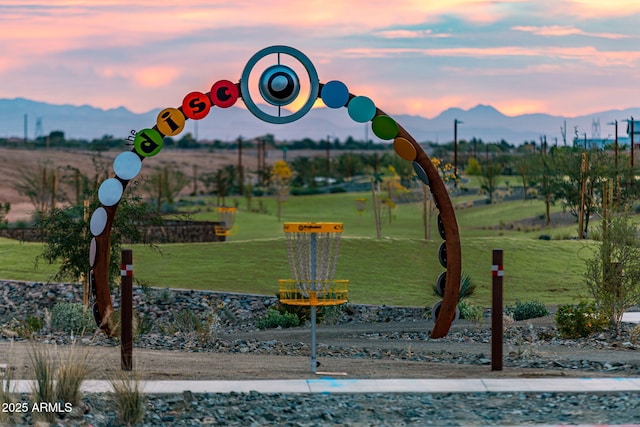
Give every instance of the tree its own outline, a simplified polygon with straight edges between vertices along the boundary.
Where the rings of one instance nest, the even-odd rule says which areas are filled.
[[[89,201],[87,210],[82,203],[48,210],[37,219],[35,226],[44,233],[44,247],[42,253],[36,257],[36,263],[43,260],[50,264],[59,263],[59,269],[52,277],[52,281],[76,280],[87,271],[87,255],[90,249],[89,213],[96,209],[99,204],[97,198],[97,188],[89,188],[83,196]],[[119,253],[123,242],[142,243],[154,247],[151,243],[145,240],[145,235],[139,226],[146,224],[162,224],[162,219],[139,197],[127,190],[119,203],[118,213],[115,217],[111,234],[111,247],[112,253]],[[120,275],[120,261],[118,257],[110,256],[109,273],[110,280],[113,284]]]
[[[580,148],[555,148],[546,159],[549,163],[545,173],[549,178],[549,192],[555,200],[562,201],[563,207],[576,217],[582,225],[582,230],[578,230],[578,236],[585,237],[588,233],[589,221],[592,215],[598,212],[600,199],[600,182],[604,179],[613,176],[613,171],[610,157],[604,152],[597,150],[584,151]],[[585,162],[585,153],[587,157]]]
[[[279,223],[281,219],[282,206],[289,192],[293,176],[293,172],[287,163],[282,160],[277,160],[271,168],[270,179],[271,185],[273,186],[276,198],[277,208],[277,219]]]
[[[56,201],[60,201],[60,196],[57,191],[58,187],[58,171],[49,162],[38,164],[35,169],[26,170],[26,169],[19,170],[20,176],[15,187],[19,194],[28,197],[34,207],[36,216],[45,213],[50,209],[55,207]]]
[[[622,315],[627,309],[637,304],[640,300],[640,238],[638,234],[638,228],[632,223],[628,213],[620,213],[609,217],[605,217],[600,228],[602,239],[601,243],[593,250],[593,256],[585,261],[586,265],[585,279],[588,290],[601,310],[608,314],[611,325],[619,337],[621,329]]]
[[[174,165],[166,165],[159,169],[152,175],[148,179],[145,183],[144,188],[150,196],[156,203],[158,213],[162,210],[162,203],[165,202],[169,205],[173,205],[178,194],[188,185],[190,180],[188,176]]]
[[[481,166],[481,174],[480,178],[481,188],[487,192],[488,196],[488,203],[493,203],[493,194],[497,188],[498,178],[501,174],[503,169],[501,163],[487,159]]]
[[[523,188],[523,199],[526,200],[529,188],[534,184],[534,178],[535,171],[539,161],[534,157],[526,156],[522,156],[517,162],[517,166],[518,172],[520,176]]]
[[[8,224],[8,220],[6,218],[10,210],[11,206],[9,202],[4,202],[6,203],[0,203],[0,228],[6,228]]]
[[[465,171],[466,175],[478,176],[482,175],[481,174],[481,166],[476,157],[470,157],[468,161],[467,167]]]

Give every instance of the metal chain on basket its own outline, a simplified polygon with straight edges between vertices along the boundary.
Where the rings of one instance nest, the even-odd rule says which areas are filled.
[[[336,271],[340,245],[341,233],[333,233],[326,232],[322,233],[288,233],[286,236],[286,243],[289,263],[293,279],[297,282],[298,289],[307,290],[315,290],[326,292],[330,289],[329,281],[333,280]],[[311,246],[312,239],[315,239],[315,259],[312,259]],[[315,264],[315,274],[313,283],[311,283],[311,266]]]

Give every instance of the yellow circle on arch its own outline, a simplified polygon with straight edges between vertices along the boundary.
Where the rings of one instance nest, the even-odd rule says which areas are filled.
[[[410,161],[414,161],[417,156],[417,152],[416,149],[410,141],[405,138],[401,137],[397,137],[394,139],[393,146],[395,151],[399,156],[405,160]]]

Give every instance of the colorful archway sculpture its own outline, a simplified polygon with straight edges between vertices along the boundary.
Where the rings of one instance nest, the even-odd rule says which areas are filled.
[[[439,211],[438,222],[440,234],[445,241],[440,251],[440,261],[446,268],[444,287],[439,283],[443,298],[439,306],[434,328],[431,332],[431,338],[440,338],[447,334],[455,317],[461,276],[461,247],[458,227],[454,209],[446,188],[436,168],[416,140],[397,122],[377,107],[369,97],[352,95],[344,83],[336,80],[320,84],[314,65],[302,52],[287,46],[270,46],[256,53],[246,64],[239,84],[224,79],[215,82],[208,93],[192,92],[185,96],[180,108],[167,108],[159,112],[155,126],[136,132],[132,150],[119,154],[113,162],[115,177],[105,180],[99,188],[98,195],[101,205],[93,213],[90,220],[90,230],[92,234],[89,257],[92,297],[95,301],[93,309],[96,322],[106,333],[110,333],[108,320],[113,312],[109,282],[109,266],[111,229],[120,199],[127,184],[139,174],[144,158],[156,155],[162,150],[163,136],[175,136],[183,130],[187,119],[199,120],[207,116],[214,107],[229,108],[241,97],[250,112],[263,121],[276,124],[290,123],[302,117],[311,109],[319,97],[327,107],[336,109],[346,107],[349,115],[354,121],[362,123],[370,122],[375,135],[384,140],[392,140],[395,152],[403,159],[412,163],[417,176],[430,187],[436,207]],[[264,101],[277,110],[277,115],[264,110],[254,101],[251,92],[257,92],[250,77],[256,65],[269,55],[277,55],[277,63],[264,69],[257,82],[257,90]],[[281,55],[286,55],[294,59],[305,69],[308,79],[302,82],[293,68],[281,62]],[[282,107],[300,103],[300,88],[305,83],[307,98],[299,109],[290,114],[284,114]]]

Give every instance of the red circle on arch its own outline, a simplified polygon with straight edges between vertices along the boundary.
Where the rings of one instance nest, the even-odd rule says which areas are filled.
[[[226,80],[220,80],[213,84],[210,93],[210,97],[213,104],[219,107],[223,108],[227,108],[232,106],[236,102],[239,97],[239,91],[237,85],[230,81]]]
[[[207,116],[211,107],[211,102],[207,95],[200,92],[191,92],[184,97],[182,104],[182,112],[188,119],[199,120]]]

